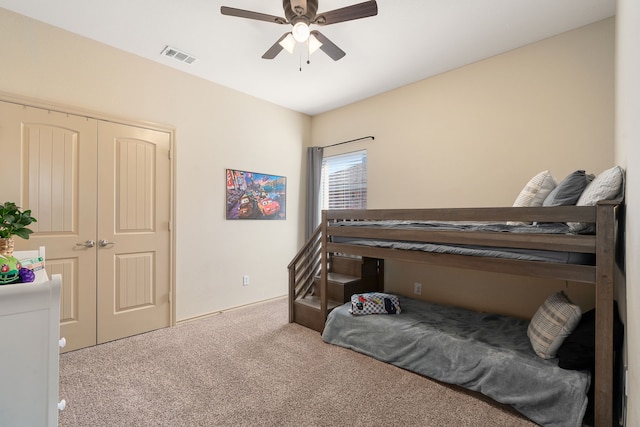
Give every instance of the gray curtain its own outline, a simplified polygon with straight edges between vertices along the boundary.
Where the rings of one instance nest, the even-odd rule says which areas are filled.
[[[323,156],[323,147],[309,147],[307,150],[307,197],[305,233],[305,240],[308,240],[314,230],[320,223],[321,216],[320,201],[321,172]]]

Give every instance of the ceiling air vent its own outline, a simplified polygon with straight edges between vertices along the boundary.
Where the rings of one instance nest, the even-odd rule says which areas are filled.
[[[176,60],[187,64],[191,64],[197,61],[195,57],[178,49],[168,46],[166,46],[161,53],[161,54],[172,58]]]

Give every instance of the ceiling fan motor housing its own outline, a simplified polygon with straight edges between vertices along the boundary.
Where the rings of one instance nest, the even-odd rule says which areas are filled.
[[[293,24],[299,20],[301,16],[297,14],[292,7],[292,3],[297,3],[290,0],[283,0],[283,7],[286,19]],[[317,11],[318,5],[318,0],[306,0],[306,14],[302,15],[304,17],[308,20],[307,24],[311,22],[315,19]]]

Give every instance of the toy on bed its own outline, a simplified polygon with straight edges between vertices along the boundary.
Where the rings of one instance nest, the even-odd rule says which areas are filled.
[[[397,296],[389,294],[374,292],[371,293],[357,294],[352,295],[351,300],[351,306],[350,313],[354,315],[383,314],[400,314],[401,310],[398,298]]]

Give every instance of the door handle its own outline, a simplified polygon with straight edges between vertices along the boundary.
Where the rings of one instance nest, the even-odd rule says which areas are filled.
[[[95,241],[91,240],[86,240],[85,242],[81,242],[76,244],[76,246],[82,246],[87,248],[91,248],[95,246]]]
[[[118,242],[113,241],[109,241],[105,239],[102,239],[98,242],[100,247],[105,247],[109,245],[115,244]]]

